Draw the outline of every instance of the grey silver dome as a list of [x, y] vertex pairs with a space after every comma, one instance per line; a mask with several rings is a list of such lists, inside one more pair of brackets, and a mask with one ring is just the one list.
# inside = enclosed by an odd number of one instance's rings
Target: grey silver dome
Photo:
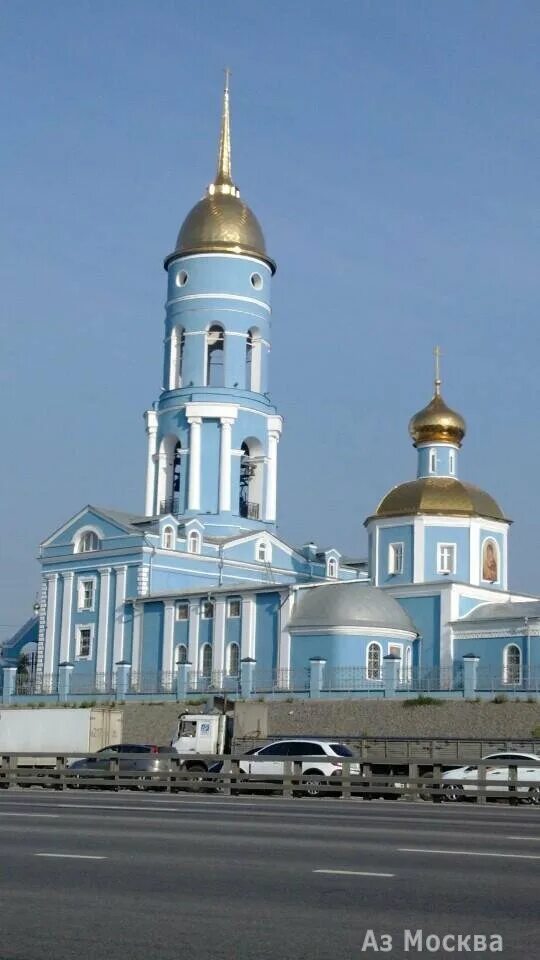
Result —
[[333, 628], [337, 627], [366, 628], [374, 627], [395, 630], [406, 631], [416, 635], [417, 630], [409, 616], [397, 601], [383, 590], [360, 581], [350, 581], [341, 583], [323, 584], [315, 587], [298, 590], [290, 624], [290, 629], [315, 627], [318, 631], [322, 627]]

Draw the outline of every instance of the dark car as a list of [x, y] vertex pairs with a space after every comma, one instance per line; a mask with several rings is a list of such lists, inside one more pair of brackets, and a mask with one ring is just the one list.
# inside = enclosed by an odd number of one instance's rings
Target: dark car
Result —
[[[96, 754], [73, 761], [69, 766], [69, 770], [77, 773], [75, 786], [91, 785], [92, 778], [106, 778], [114, 775], [115, 771], [112, 760], [117, 759], [120, 775], [127, 775], [135, 788], [159, 786], [159, 775], [169, 772], [171, 758], [178, 757], [177, 751], [172, 747], [153, 744], [122, 743], [108, 746], [99, 750]], [[91, 781], [87, 785], [84, 781]]]

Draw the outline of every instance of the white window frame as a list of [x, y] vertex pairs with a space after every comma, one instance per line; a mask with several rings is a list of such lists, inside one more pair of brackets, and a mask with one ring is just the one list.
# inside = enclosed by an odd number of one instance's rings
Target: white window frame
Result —
[[[94, 553], [99, 551], [101, 545], [102, 537], [102, 533], [93, 527], [87, 526], [80, 529], [77, 533], [74, 544], [74, 552], [78, 554]], [[92, 550], [82, 550], [81, 546], [83, 539], [89, 534], [93, 534], [97, 539], [97, 547]]]
[[337, 579], [338, 575], [339, 567], [337, 559], [333, 557], [329, 557], [327, 563], [326, 572], [326, 576], [331, 579]]
[[[523, 673], [523, 654], [520, 646], [514, 642], [511, 642], [504, 647], [503, 652], [503, 683], [511, 685], [520, 684], [522, 683]], [[508, 654], [511, 649], [517, 649], [519, 656], [519, 676], [517, 680], [509, 679], [508, 660]]]
[[[163, 528], [162, 535], [162, 547], [165, 549], [174, 550], [175, 546], [176, 536], [176, 532], [173, 526], [168, 525]], [[167, 541], [169, 533], [171, 534], [172, 544], [168, 545]]]
[[[227, 599], [227, 619], [239, 619], [241, 616], [241, 610], [242, 602], [240, 597], [232, 597]], [[232, 604], [238, 604], [238, 613], [232, 613]]]
[[[382, 645], [376, 641], [370, 641], [367, 646], [366, 651], [366, 675], [367, 679], [372, 680], [382, 680], [382, 664], [383, 660]], [[377, 647], [379, 654], [379, 667], [378, 676], [370, 676], [369, 652], [372, 647]]]
[[[189, 620], [189, 601], [178, 601], [175, 605], [175, 621], [185, 622]], [[181, 610], [186, 612], [186, 616], [179, 616]]]
[[[238, 677], [240, 673], [240, 645], [237, 641], [233, 641], [227, 645], [226, 660], [226, 673], [228, 677]], [[234, 646], [237, 650], [237, 669], [233, 674], [231, 665], [232, 655], [232, 649]]]
[[187, 536], [187, 552], [191, 554], [201, 554], [201, 534], [196, 530], [190, 530]]
[[436, 448], [429, 448], [429, 455], [428, 468], [430, 474], [435, 474], [437, 471], [437, 452]]
[[[403, 574], [404, 566], [404, 561], [405, 545], [403, 541], [389, 543], [388, 554], [388, 573], [391, 575], [398, 575]], [[400, 563], [396, 564], [396, 557], [400, 557]]]
[[455, 476], [455, 451], [450, 449], [449, 454], [449, 473], [451, 476]]
[[[94, 576], [82, 576], [78, 578], [77, 587], [77, 612], [95, 612], [96, 596], [97, 578]], [[85, 584], [92, 584], [92, 601], [90, 606], [84, 605]]]
[[[205, 642], [200, 646], [199, 657], [199, 671], [201, 675], [205, 678], [210, 679], [212, 674], [212, 646], [209, 642]], [[210, 652], [209, 654], [210, 660], [210, 669], [206, 672], [204, 668], [205, 652], [208, 648]]]
[[[271, 545], [265, 539], [261, 539], [256, 542], [255, 557], [256, 561], [260, 563], [271, 563], [272, 557], [271, 549]], [[261, 553], [263, 554], [261, 557]]]
[[[200, 615], [202, 620], [213, 620], [215, 615], [215, 605], [213, 600], [206, 599], [202, 599], [200, 603]], [[207, 605], [211, 605], [212, 609], [211, 617], [205, 613]]]
[[[437, 575], [450, 575], [456, 573], [457, 563], [457, 544], [448, 542], [439, 542], [437, 545]], [[452, 552], [452, 564], [450, 569], [443, 568], [443, 551], [450, 549]]]
[[[176, 647], [175, 656], [175, 667], [177, 667], [188, 662], [188, 649], [187, 644], [183, 643], [179, 643]], [[185, 650], [185, 659], [182, 661], [179, 660], [180, 650]]]
[[412, 647], [408, 644], [405, 649], [403, 663], [403, 678], [408, 682], [412, 682]]
[[[94, 635], [94, 626], [91, 624], [79, 624], [76, 626], [75, 643], [75, 659], [86, 661], [91, 660], [93, 655]], [[89, 650], [88, 654], [80, 654], [81, 646], [81, 635], [83, 631], [88, 631], [90, 635], [89, 646]]]

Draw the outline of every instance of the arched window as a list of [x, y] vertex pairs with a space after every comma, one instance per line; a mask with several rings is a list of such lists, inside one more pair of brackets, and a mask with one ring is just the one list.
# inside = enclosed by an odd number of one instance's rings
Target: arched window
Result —
[[521, 681], [521, 649], [515, 644], [510, 644], [504, 648], [503, 659], [503, 682], [510, 684], [519, 684]]
[[201, 545], [201, 539], [200, 535], [196, 530], [191, 530], [188, 536], [188, 552], [194, 554], [200, 553]]
[[233, 642], [229, 644], [227, 652], [227, 676], [237, 677], [239, 673], [240, 657], [240, 649], [238, 643]]
[[241, 448], [239, 488], [239, 513], [241, 517], [258, 520], [261, 515], [262, 483], [263, 453], [262, 444], [255, 438], [251, 438], [242, 443]]
[[266, 541], [258, 541], [256, 549], [256, 558], [258, 562], [264, 563], [268, 562], [268, 547]]
[[166, 526], [163, 530], [163, 547], [166, 549], [174, 549], [175, 543], [175, 532], [172, 526]]
[[172, 491], [171, 489], [172, 506], [171, 513], [178, 514], [181, 512], [180, 507], [180, 495], [181, 473], [181, 444], [179, 440], [175, 447], [172, 466]]
[[176, 664], [181, 665], [187, 663], [187, 646], [184, 644], [179, 644], [176, 649]]
[[382, 661], [380, 644], [373, 642], [369, 644], [367, 651], [367, 675], [368, 679], [375, 680], [381, 679], [381, 669]]
[[210, 678], [212, 669], [212, 648], [210, 644], [206, 643], [201, 647], [200, 660], [200, 671], [203, 677], [206, 679]]
[[246, 342], [246, 389], [255, 392], [261, 392], [261, 352], [262, 344], [260, 332], [258, 328], [251, 328], [248, 332]]
[[430, 449], [429, 454], [429, 473], [436, 473], [437, 463], [437, 454], [436, 449]]
[[219, 325], [212, 325], [209, 329], [206, 336], [207, 356], [206, 384], [209, 386], [215, 386], [219, 387], [224, 386], [224, 329]]
[[409, 645], [405, 651], [404, 674], [404, 678], [407, 682], [411, 682], [412, 678], [412, 649]]
[[185, 334], [182, 327], [174, 327], [171, 333], [170, 346], [170, 364], [169, 389], [176, 389], [182, 386], [182, 371], [185, 342]]
[[83, 553], [97, 551], [99, 548], [99, 539], [96, 532], [88, 530], [81, 533], [77, 542], [76, 552]]
[[329, 558], [327, 565], [327, 577], [335, 579], [337, 577], [338, 569], [337, 560], [334, 558]]

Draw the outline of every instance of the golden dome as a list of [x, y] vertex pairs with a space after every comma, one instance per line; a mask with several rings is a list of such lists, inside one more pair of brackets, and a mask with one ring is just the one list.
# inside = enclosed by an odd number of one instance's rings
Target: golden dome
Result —
[[200, 253], [231, 253], [257, 257], [267, 263], [273, 274], [276, 268], [274, 261], [267, 255], [263, 233], [258, 220], [244, 201], [240, 199], [240, 192], [232, 180], [231, 155], [229, 90], [227, 70], [224, 96], [217, 169], [214, 182], [209, 185], [206, 196], [197, 203], [188, 214], [179, 232], [175, 250], [165, 260], [165, 269], [176, 257]]
[[474, 485], [449, 477], [421, 478], [395, 486], [381, 501], [374, 516], [378, 518], [406, 516], [422, 514], [452, 516], [478, 516], [508, 522], [496, 501], [487, 493]]
[[439, 392], [436, 392], [429, 404], [412, 417], [409, 424], [409, 432], [413, 440], [415, 447], [423, 443], [430, 443], [443, 442], [455, 444], [460, 447], [466, 431], [466, 424], [464, 418], [446, 405]]

